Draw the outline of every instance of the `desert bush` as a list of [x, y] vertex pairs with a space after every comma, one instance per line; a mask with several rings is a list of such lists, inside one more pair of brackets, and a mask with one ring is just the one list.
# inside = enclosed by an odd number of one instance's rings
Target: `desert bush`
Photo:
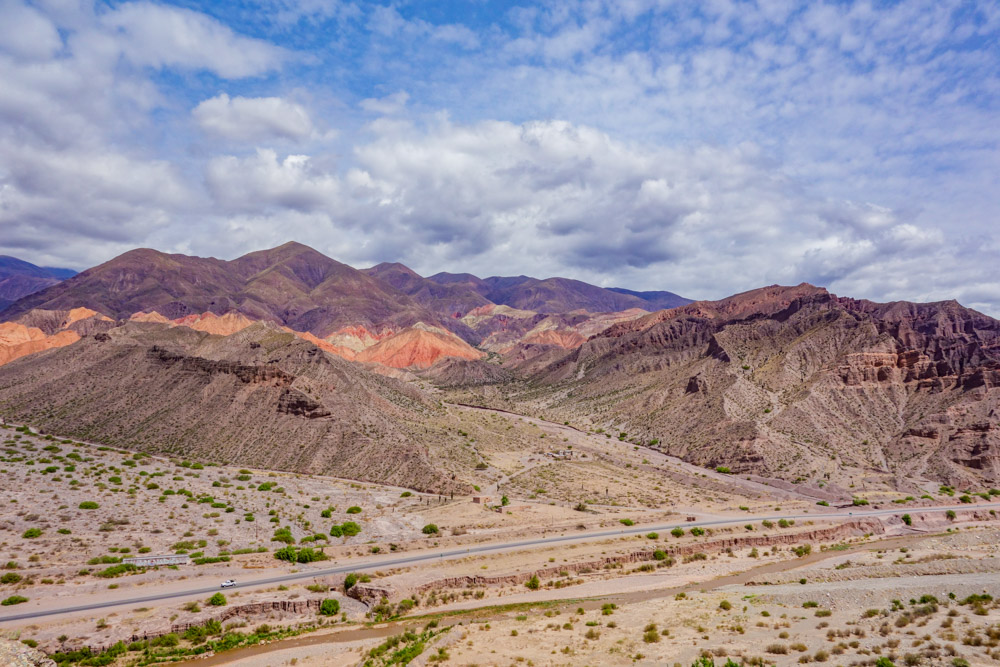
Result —
[[319, 611], [319, 615], [330, 616], [336, 615], [340, 610], [340, 604], [338, 600], [326, 598], [322, 602]]
[[347, 514], [358, 514], [362, 512], [362, 511], [361, 507], [357, 506], [350, 506], [346, 511]]
[[207, 600], [207, 604], [214, 606], [225, 606], [227, 603], [227, 598], [220, 592], [218, 592], [213, 595]]
[[438, 526], [432, 523], [424, 526], [422, 529], [423, 534], [430, 535], [435, 535], [439, 533]]
[[23, 603], [28, 601], [28, 598], [18, 595], [13, 595], [1, 601], [0, 600], [0, 605], [5, 606], [10, 606]]
[[539, 579], [537, 575], [533, 575], [525, 584], [526, 587], [531, 590], [536, 590], [540, 587], [540, 583]]

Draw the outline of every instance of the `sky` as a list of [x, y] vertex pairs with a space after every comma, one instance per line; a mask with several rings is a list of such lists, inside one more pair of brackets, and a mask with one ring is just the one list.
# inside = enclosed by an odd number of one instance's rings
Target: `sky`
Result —
[[781, 0], [591, 0], [527, 3], [480, 0], [368, 2], [329, 0], [243, 0], [223, 2], [89, 2], [85, 0], [0, 0], [0, 252], [43, 265], [84, 269], [137, 246], [226, 259], [295, 239], [356, 268], [396, 260], [425, 275], [446, 271], [491, 275], [566, 276], [600, 285], [672, 292], [707, 300], [765, 285], [809, 282], [846, 296], [879, 300], [955, 300], [1000, 317], [1000, 4], [994, 1], [788, 2]]

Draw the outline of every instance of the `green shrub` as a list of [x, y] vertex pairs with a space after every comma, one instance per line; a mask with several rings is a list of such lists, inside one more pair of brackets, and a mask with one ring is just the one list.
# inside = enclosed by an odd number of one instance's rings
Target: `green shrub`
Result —
[[362, 509], [358, 506], [350, 506], [346, 511], [347, 514], [358, 514], [362, 512]]
[[134, 564], [128, 563], [119, 563], [121, 564], [113, 565], [94, 575], [103, 578], [112, 578], [131, 572], [138, 570], [138, 569]]
[[93, 510], [99, 508], [99, 503], [92, 501], [84, 501], [79, 504], [79, 509], [88, 510]]
[[275, 541], [282, 542], [289, 545], [294, 544], [296, 541], [291, 532], [291, 528], [287, 525], [286, 527], [277, 529], [275, 531], [271, 541]]
[[677, 538], [681, 538], [684, 534], [684, 530], [680, 527], [676, 527], [671, 530], [671, 535], [672, 535]]
[[438, 526], [432, 523], [424, 526], [422, 529], [423, 534], [430, 535], [435, 535], [439, 533]]
[[339, 613], [340, 609], [340, 604], [338, 600], [326, 598], [322, 602], [319, 610], [319, 614], [325, 616], [333, 616]]
[[628, 518], [624, 518], [619, 520], [621, 524], [625, 525], [626, 526], [630, 526], [634, 525], [634, 521]]
[[225, 606], [227, 603], [226, 597], [220, 592], [217, 592], [207, 600], [207, 604], [214, 606]]
[[361, 528], [360, 525], [352, 521], [348, 521], [343, 523], [341, 527], [344, 536], [350, 537], [355, 536], [361, 532]]
[[4, 606], [9, 606], [27, 602], [28, 598], [21, 596], [17, 595], [13, 595], [3, 600], [0, 604]]
[[912, 519], [910, 515], [908, 514], [904, 514], [901, 518], [905, 525], [910, 526], [912, 525]]
[[536, 590], [540, 587], [540, 583], [539, 579], [537, 575], [533, 575], [525, 584], [526, 587], [531, 590]]
[[355, 573], [349, 573], [345, 578], [344, 584], [344, 588], [345, 592], [349, 591], [359, 580], [359, 575]]
[[38, 528], [33, 527], [26, 530], [21, 536], [26, 539], [31, 539], [36, 538], [42, 535], [42, 530]]
[[0, 584], [15, 584], [21, 581], [22, 579], [21, 575], [12, 572], [8, 572], [0, 576]]
[[692, 527], [690, 531], [692, 536], [701, 536], [705, 534], [705, 530], [703, 528], [699, 527]]

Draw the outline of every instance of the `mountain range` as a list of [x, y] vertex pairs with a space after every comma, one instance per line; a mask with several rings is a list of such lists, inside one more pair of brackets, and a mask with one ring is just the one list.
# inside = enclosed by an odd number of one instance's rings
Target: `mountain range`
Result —
[[474, 459], [442, 460], [451, 416], [441, 399], [543, 416], [616, 438], [630, 446], [651, 446], [689, 461], [778, 484], [805, 483], [833, 488], [890, 488], [914, 493], [937, 484], [976, 486], [1000, 480], [1000, 322], [954, 302], [882, 304], [838, 296], [808, 284], [764, 287], [716, 301], [691, 302], [674, 294], [601, 288], [574, 280], [439, 274], [424, 278], [401, 264], [383, 264], [359, 271], [294, 242], [227, 261], [135, 250], [14, 302], [0, 316], [0, 413], [63, 433], [147, 450], [284, 469], [320, 471], [435, 490], [468, 488], [475, 482]]
[[0, 255], [0, 312], [11, 304], [23, 297], [56, 284], [61, 281], [72, 277], [76, 272], [69, 269], [46, 267], [40, 267], [14, 257]]

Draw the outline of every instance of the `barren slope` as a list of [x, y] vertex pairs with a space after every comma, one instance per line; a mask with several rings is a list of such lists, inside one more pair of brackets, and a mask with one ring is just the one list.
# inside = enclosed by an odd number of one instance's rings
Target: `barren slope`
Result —
[[429, 465], [425, 450], [409, 438], [409, 429], [435, 409], [419, 392], [400, 382], [372, 374], [272, 325], [259, 322], [226, 338], [180, 327], [135, 322], [86, 338], [69, 347], [44, 352], [7, 364], [0, 373], [0, 410], [10, 418], [31, 423], [62, 434], [151, 451], [269, 468], [315, 472], [401, 484], [426, 489], [446, 489], [453, 485]]

